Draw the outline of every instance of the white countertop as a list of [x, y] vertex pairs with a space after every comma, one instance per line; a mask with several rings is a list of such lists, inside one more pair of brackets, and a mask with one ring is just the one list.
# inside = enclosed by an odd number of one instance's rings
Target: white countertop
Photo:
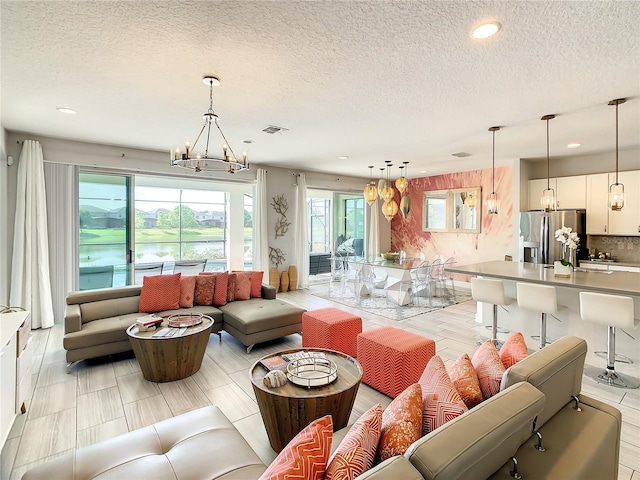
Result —
[[553, 271], [553, 267], [538, 264], [503, 261], [491, 261], [481, 263], [446, 267], [447, 272], [506, 279], [517, 281], [521, 280], [533, 283], [540, 283], [589, 291], [605, 293], [640, 296], [640, 273], [615, 271], [595, 271], [573, 272], [570, 277], [555, 277]]

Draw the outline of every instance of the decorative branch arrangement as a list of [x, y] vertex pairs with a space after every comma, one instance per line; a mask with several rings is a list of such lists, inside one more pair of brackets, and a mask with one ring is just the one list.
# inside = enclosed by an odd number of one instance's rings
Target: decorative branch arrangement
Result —
[[286, 258], [284, 253], [281, 249], [277, 248], [269, 247], [269, 258], [271, 263], [278, 267], [284, 262]]
[[281, 216], [276, 222], [275, 229], [275, 237], [276, 239], [281, 236], [284, 236], [287, 232], [291, 223], [287, 220], [286, 213], [288, 209], [288, 202], [283, 193], [274, 197], [272, 197], [272, 201], [270, 205], [274, 208], [275, 212]]

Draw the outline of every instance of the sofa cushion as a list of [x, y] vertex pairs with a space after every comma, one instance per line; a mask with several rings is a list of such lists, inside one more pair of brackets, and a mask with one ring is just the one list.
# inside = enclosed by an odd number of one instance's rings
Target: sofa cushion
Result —
[[422, 390], [423, 408], [422, 435], [424, 435], [436, 429], [465, 412], [467, 408], [448, 375], [442, 359], [435, 354], [429, 361], [419, 381]]
[[247, 335], [266, 331], [272, 329], [289, 326], [297, 323], [301, 324], [302, 313], [306, 310], [294, 306], [278, 299], [271, 300], [257, 299], [251, 299], [246, 301], [229, 303], [219, 308], [223, 312], [225, 324], [229, 324], [239, 331]]
[[195, 291], [194, 296], [194, 305], [212, 305], [213, 301], [215, 284], [215, 277], [208, 275], [198, 275], [196, 279]]
[[232, 302], [235, 300], [236, 278], [237, 278], [235, 273], [230, 273], [232, 274], [228, 274], [227, 287], [227, 291], [226, 302]]
[[329, 460], [324, 478], [324, 480], [352, 480], [372, 467], [374, 462], [381, 432], [382, 414], [382, 405], [377, 404], [366, 412], [355, 422]]
[[83, 324], [96, 320], [122, 315], [126, 315], [132, 313], [138, 313], [139, 301], [139, 296], [128, 296], [120, 298], [114, 298], [87, 302], [79, 304], [81, 315], [81, 320]]
[[510, 367], [528, 356], [528, 349], [524, 338], [521, 332], [515, 332], [507, 338], [507, 339], [500, 349], [499, 355], [505, 369]]
[[234, 300], [248, 300], [251, 295], [252, 282], [253, 272], [235, 272], [234, 274], [236, 278], [235, 285]]
[[265, 466], [243, 437], [216, 406], [208, 406], [160, 422], [74, 451], [29, 470], [24, 476], [24, 480], [70, 478], [78, 480], [101, 478], [131, 479], [136, 478], [170, 478], [193, 479], [198, 478], [234, 480], [244, 480], [257, 477], [265, 470]]
[[196, 281], [197, 276], [193, 275], [186, 275], [180, 277], [180, 295], [179, 306], [183, 308], [189, 308], [193, 307], [194, 301], [194, 296]]
[[[522, 383], [508, 390], [499, 393], [418, 440], [407, 451], [406, 456], [426, 480], [447, 479], [487, 478], [513, 456], [524, 440], [530, 436], [534, 419], [541, 412], [546, 397], [530, 384]], [[530, 444], [526, 446], [539, 454]]]
[[280, 453], [261, 476], [259, 480], [323, 480], [331, 448], [333, 429], [331, 416], [327, 415], [314, 421], [297, 434]]
[[70, 350], [123, 341], [128, 341], [128, 337], [125, 330], [136, 321], [141, 314], [137, 312], [131, 314], [109, 317], [83, 324], [82, 330], [75, 332], [68, 333], [64, 336], [63, 343], [64, 349]]
[[144, 276], [143, 280], [143, 285], [140, 296], [139, 311], [148, 313], [171, 309], [179, 308], [180, 294], [180, 281], [181, 273], [169, 275]]
[[421, 437], [422, 431], [422, 391], [419, 383], [410, 386], [398, 395], [387, 407], [383, 412], [381, 432], [378, 448], [378, 456], [380, 461], [399, 455], [404, 455], [409, 446]]
[[263, 271], [252, 271], [250, 297], [255, 298], [260, 298], [262, 295], [262, 281], [264, 273]]
[[483, 397], [478, 378], [474, 367], [471, 360], [467, 354], [462, 354], [447, 371], [463, 401], [469, 409], [482, 402]]
[[475, 352], [471, 360], [477, 374], [483, 397], [486, 400], [495, 394], [499, 391], [503, 374], [505, 370], [497, 350], [494, 344], [491, 340], [487, 340]]

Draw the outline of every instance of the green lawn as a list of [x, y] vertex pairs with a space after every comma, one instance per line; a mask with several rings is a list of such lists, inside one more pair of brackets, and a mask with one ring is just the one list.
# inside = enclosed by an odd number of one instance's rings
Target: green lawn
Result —
[[[101, 244], [124, 243], [126, 238], [126, 228], [94, 229], [83, 228], [80, 233], [80, 245], [97, 244]], [[146, 228], [146, 229], [136, 229], [136, 242], [141, 243], [172, 242], [176, 242], [178, 238], [178, 228]], [[203, 227], [201, 228], [187, 229], [183, 230], [182, 241], [214, 241], [224, 240], [224, 232], [223, 228], [217, 227]], [[252, 228], [245, 228], [244, 233], [245, 239], [251, 238], [252, 232]]]

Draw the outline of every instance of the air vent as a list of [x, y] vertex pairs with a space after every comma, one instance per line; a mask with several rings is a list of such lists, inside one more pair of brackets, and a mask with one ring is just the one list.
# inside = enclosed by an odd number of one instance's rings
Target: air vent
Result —
[[288, 129], [283, 127], [273, 126], [275, 125], [270, 125], [263, 129], [262, 131], [269, 134], [274, 134], [276, 133], [288, 131]]
[[457, 152], [459, 153], [454, 153], [451, 155], [457, 157], [462, 158], [471, 156], [471, 154], [466, 152]]

